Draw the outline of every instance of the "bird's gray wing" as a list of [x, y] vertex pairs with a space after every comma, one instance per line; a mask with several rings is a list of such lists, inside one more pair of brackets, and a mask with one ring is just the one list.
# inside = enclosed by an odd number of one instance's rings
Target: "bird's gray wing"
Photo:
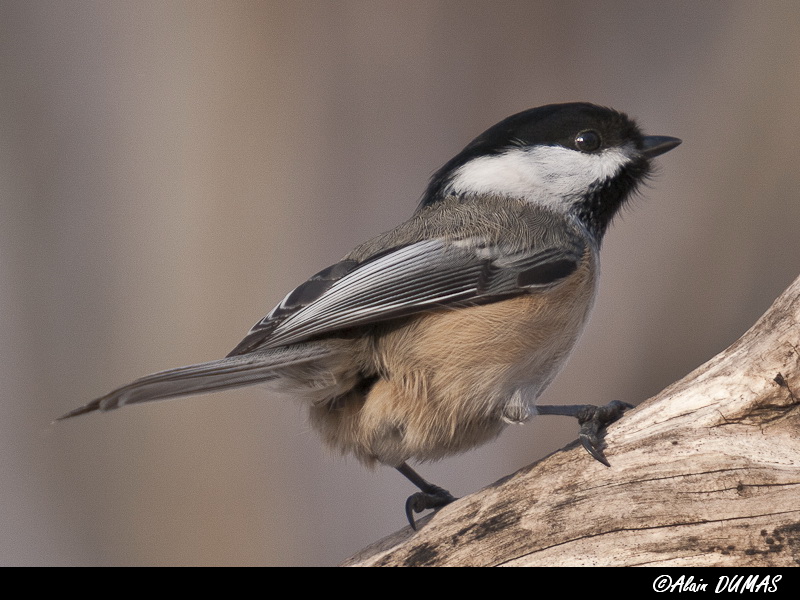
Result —
[[320, 272], [294, 290], [266, 317], [257, 323], [229, 356], [239, 355], [259, 348], [271, 348], [304, 341], [317, 336], [439, 308], [483, 304], [553, 286], [576, 270], [584, 253], [585, 245], [579, 236], [570, 236], [557, 243], [510, 251], [474, 238], [458, 240], [424, 240], [394, 248], [360, 261], [346, 259]]
[[67, 414], [66, 418], [98, 410], [109, 410], [129, 404], [238, 387], [278, 379], [282, 373], [297, 367], [324, 369], [332, 348], [321, 344], [298, 344], [315, 337], [439, 308], [483, 304], [555, 286], [577, 269], [585, 250], [585, 241], [578, 235], [565, 235], [555, 238], [538, 236], [523, 249], [504, 247], [496, 240], [465, 236], [456, 240], [438, 239], [401, 243], [386, 251], [360, 251], [322, 271], [291, 292], [269, 315], [257, 323], [241, 343], [224, 359], [160, 372], [140, 379]]

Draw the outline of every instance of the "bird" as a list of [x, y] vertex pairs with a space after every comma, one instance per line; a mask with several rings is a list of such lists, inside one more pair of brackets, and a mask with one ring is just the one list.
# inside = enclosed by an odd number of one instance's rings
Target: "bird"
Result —
[[632, 405], [617, 401], [605, 405], [536, 405], [536, 401], [565, 364], [589, 317], [597, 290], [601, 242], [614, 217], [652, 173], [652, 160], [680, 145], [680, 138], [645, 135], [634, 120], [618, 110], [583, 102], [541, 105], [509, 116], [484, 131], [432, 175], [415, 211], [406, 222], [365, 242], [288, 293], [225, 358], [155, 373], [138, 379], [58, 418], [64, 419], [139, 403], [259, 384], [302, 400], [308, 407], [310, 423], [328, 446], [369, 466], [380, 464], [395, 468], [420, 490], [407, 498], [404, 511], [411, 527], [416, 529], [414, 514], [444, 506], [457, 499], [448, 491], [425, 480], [407, 463], [439, 460], [494, 440], [508, 424], [525, 422], [538, 413], [577, 417], [581, 442], [591, 456], [608, 467], [600, 432]]

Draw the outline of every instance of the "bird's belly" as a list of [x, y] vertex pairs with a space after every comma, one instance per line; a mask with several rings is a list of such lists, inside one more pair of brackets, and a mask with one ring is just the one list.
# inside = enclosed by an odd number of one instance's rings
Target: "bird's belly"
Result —
[[358, 420], [363, 442], [357, 456], [369, 456], [385, 463], [397, 465], [408, 459], [433, 460], [477, 446], [497, 436], [509, 421], [525, 421], [534, 402], [562, 367], [581, 332], [591, 307], [594, 283], [591, 277], [579, 277], [546, 293], [519, 297], [492, 304], [427, 314], [381, 337], [376, 344], [380, 378], [372, 387], [359, 411]]

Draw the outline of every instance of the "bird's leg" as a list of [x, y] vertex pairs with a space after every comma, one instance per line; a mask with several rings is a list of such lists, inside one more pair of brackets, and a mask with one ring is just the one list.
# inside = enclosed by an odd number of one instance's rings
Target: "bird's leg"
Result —
[[619, 419], [626, 410], [633, 408], [630, 404], [618, 401], [613, 401], [605, 406], [583, 405], [540, 405], [535, 407], [537, 414], [544, 415], [554, 415], [571, 416], [577, 418], [580, 425], [580, 431], [579, 436], [581, 443], [590, 455], [606, 466], [610, 466], [602, 450], [603, 443], [600, 434], [601, 430], [611, 423]]
[[413, 513], [420, 513], [428, 509], [433, 509], [440, 508], [452, 502], [457, 499], [451, 493], [444, 489], [430, 483], [424, 479], [410, 467], [406, 463], [402, 463], [397, 469], [404, 476], [421, 490], [408, 498], [406, 502], [405, 509], [407, 518], [412, 529], [416, 531], [416, 525]]

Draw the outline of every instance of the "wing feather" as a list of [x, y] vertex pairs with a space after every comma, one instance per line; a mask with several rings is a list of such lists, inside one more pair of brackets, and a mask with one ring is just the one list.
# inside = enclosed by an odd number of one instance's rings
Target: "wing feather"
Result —
[[525, 249], [514, 253], [502, 252], [494, 246], [494, 253], [476, 239], [452, 241], [439, 239], [419, 241], [388, 251], [357, 264], [350, 259], [327, 268], [293, 291], [264, 319], [257, 324], [230, 355], [236, 355], [258, 348], [270, 348], [304, 341], [315, 336], [449, 306], [487, 303], [549, 287], [566, 277], [576, 269], [584, 254], [584, 245], [578, 237], [570, 237], [567, 243]]

